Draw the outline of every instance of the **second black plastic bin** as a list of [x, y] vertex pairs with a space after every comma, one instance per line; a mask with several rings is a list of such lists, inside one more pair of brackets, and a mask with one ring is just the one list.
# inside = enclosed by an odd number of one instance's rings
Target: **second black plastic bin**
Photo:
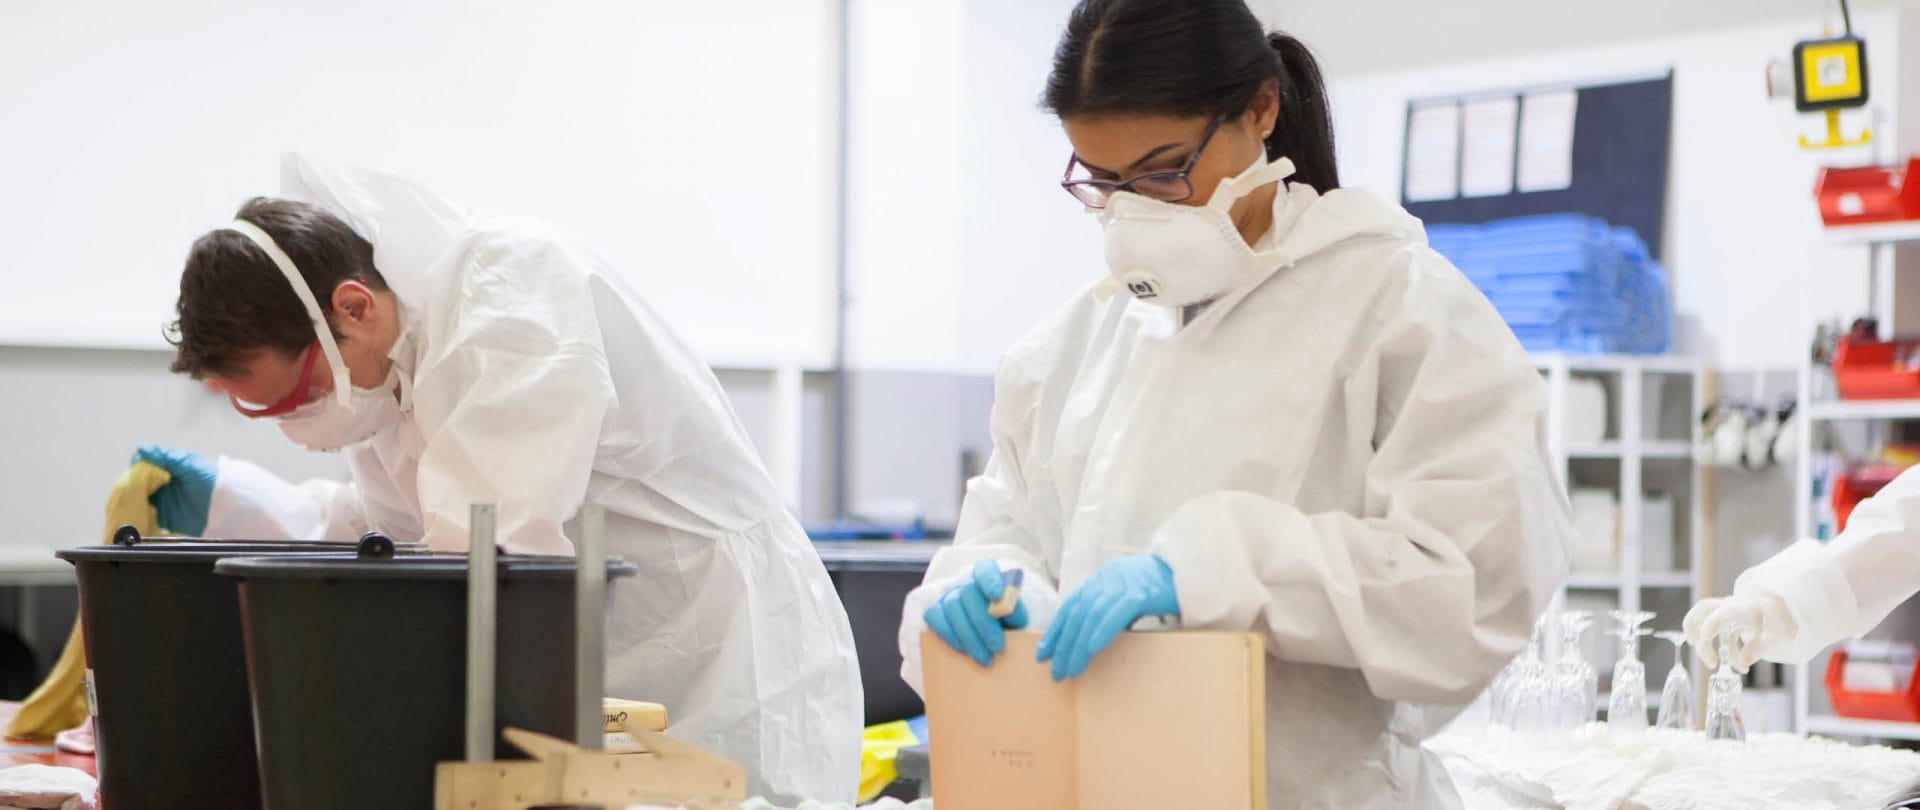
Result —
[[[227, 560], [217, 572], [238, 578], [259, 745], [262, 782], [269, 810], [337, 810], [341, 808], [432, 808], [435, 764], [464, 757], [467, 562], [464, 557], [340, 558]], [[499, 557], [496, 723], [570, 739], [574, 729], [574, 560], [567, 558], [503, 556]], [[631, 563], [609, 560], [609, 581], [636, 573]], [[524, 758], [497, 741], [498, 757]]]

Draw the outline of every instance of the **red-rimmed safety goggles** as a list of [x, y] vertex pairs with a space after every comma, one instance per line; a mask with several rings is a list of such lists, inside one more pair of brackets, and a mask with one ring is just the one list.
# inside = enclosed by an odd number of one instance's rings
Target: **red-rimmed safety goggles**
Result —
[[310, 377], [319, 352], [319, 344], [317, 340], [307, 349], [297, 385], [288, 396], [277, 402], [262, 408], [249, 408], [230, 393], [230, 402], [237, 411], [250, 418], [263, 418], [283, 416], [292, 413], [307, 402], [310, 388]]

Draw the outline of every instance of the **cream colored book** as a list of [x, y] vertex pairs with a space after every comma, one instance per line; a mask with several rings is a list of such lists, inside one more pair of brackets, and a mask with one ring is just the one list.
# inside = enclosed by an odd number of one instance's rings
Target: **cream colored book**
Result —
[[1096, 657], [1077, 681], [1052, 682], [1049, 665], [1034, 662], [1039, 632], [1008, 632], [1006, 650], [986, 669], [928, 632], [922, 640], [934, 799], [939, 810], [1145, 810], [1179, 806], [1217, 810], [1265, 810], [1265, 643], [1258, 633], [1184, 632], [1126, 632]]

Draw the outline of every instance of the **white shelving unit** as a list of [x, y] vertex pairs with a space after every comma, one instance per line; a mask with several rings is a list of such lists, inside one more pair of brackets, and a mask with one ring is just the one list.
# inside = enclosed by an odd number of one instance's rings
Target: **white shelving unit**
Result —
[[[1795, 480], [1795, 522], [1797, 537], [1816, 536], [1813, 470], [1815, 439], [1819, 426], [1843, 423], [1878, 425], [1904, 421], [1920, 422], [1920, 400], [1840, 401], [1834, 391], [1830, 370], [1814, 367], [1810, 358], [1801, 367], [1799, 399], [1806, 422], [1801, 432]], [[1920, 724], [1857, 720], [1813, 713], [1811, 695], [1816, 680], [1810, 663], [1791, 666], [1795, 729], [1800, 733], [1874, 740], [1920, 740]], [[1825, 230], [1829, 244], [1870, 247], [1873, 255], [1869, 273], [1879, 274], [1881, 264], [1892, 265], [1888, 254], [1901, 245], [1920, 245], [1920, 221], [1830, 227]], [[1877, 312], [1877, 302], [1869, 301], [1869, 307]]]
[[1840, 246], [1868, 246], [1873, 247], [1911, 243], [1920, 243], [1920, 221], [1897, 221], [1899, 222], [1875, 223], [1826, 227], [1825, 234], [1828, 244]]
[[1895, 740], [1920, 741], [1920, 723], [1913, 723], [1861, 720], [1829, 716], [1811, 716], [1805, 721], [1805, 733], [1835, 737], [1874, 740]]
[[[1565, 486], [1609, 488], [1618, 494], [1618, 556], [1613, 571], [1578, 571], [1564, 582], [1560, 601], [1565, 602], [1567, 592], [1613, 594], [1621, 610], [1640, 610], [1649, 597], [1684, 610], [1702, 595], [1701, 562], [1709, 558], [1701, 507], [1705, 482], [1694, 459], [1690, 436], [1703, 396], [1704, 377], [1698, 364], [1690, 358], [1556, 355], [1536, 355], [1534, 360], [1548, 384], [1548, 442], [1555, 468]], [[1572, 443], [1568, 434], [1569, 387], [1579, 378], [1596, 379], [1607, 388], [1608, 429], [1600, 443]], [[1675, 519], [1671, 559], [1685, 571], [1643, 571], [1645, 512], [1650, 487], [1673, 499]], [[1662, 630], [1678, 626], [1680, 615], [1663, 615], [1656, 622]]]

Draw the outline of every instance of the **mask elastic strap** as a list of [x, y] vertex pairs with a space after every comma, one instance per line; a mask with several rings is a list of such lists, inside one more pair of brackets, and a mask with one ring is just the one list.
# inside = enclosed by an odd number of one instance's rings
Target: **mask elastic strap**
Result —
[[241, 219], [236, 219], [220, 229], [239, 233], [261, 248], [286, 279], [306, 310], [315, 329], [322, 351], [329, 363], [334, 382], [334, 394], [342, 405], [350, 404], [351, 387], [349, 374], [321, 308], [307, 283], [294, 264], [268, 233], [251, 222]]
[[1208, 203], [1208, 207], [1224, 212], [1235, 202], [1258, 187], [1271, 183], [1285, 180], [1296, 174], [1296, 169], [1290, 158], [1283, 157], [1272, 161], [1266, 160], [1264, 150], [1253, 164], [1236, 176], [1223, 179]]

